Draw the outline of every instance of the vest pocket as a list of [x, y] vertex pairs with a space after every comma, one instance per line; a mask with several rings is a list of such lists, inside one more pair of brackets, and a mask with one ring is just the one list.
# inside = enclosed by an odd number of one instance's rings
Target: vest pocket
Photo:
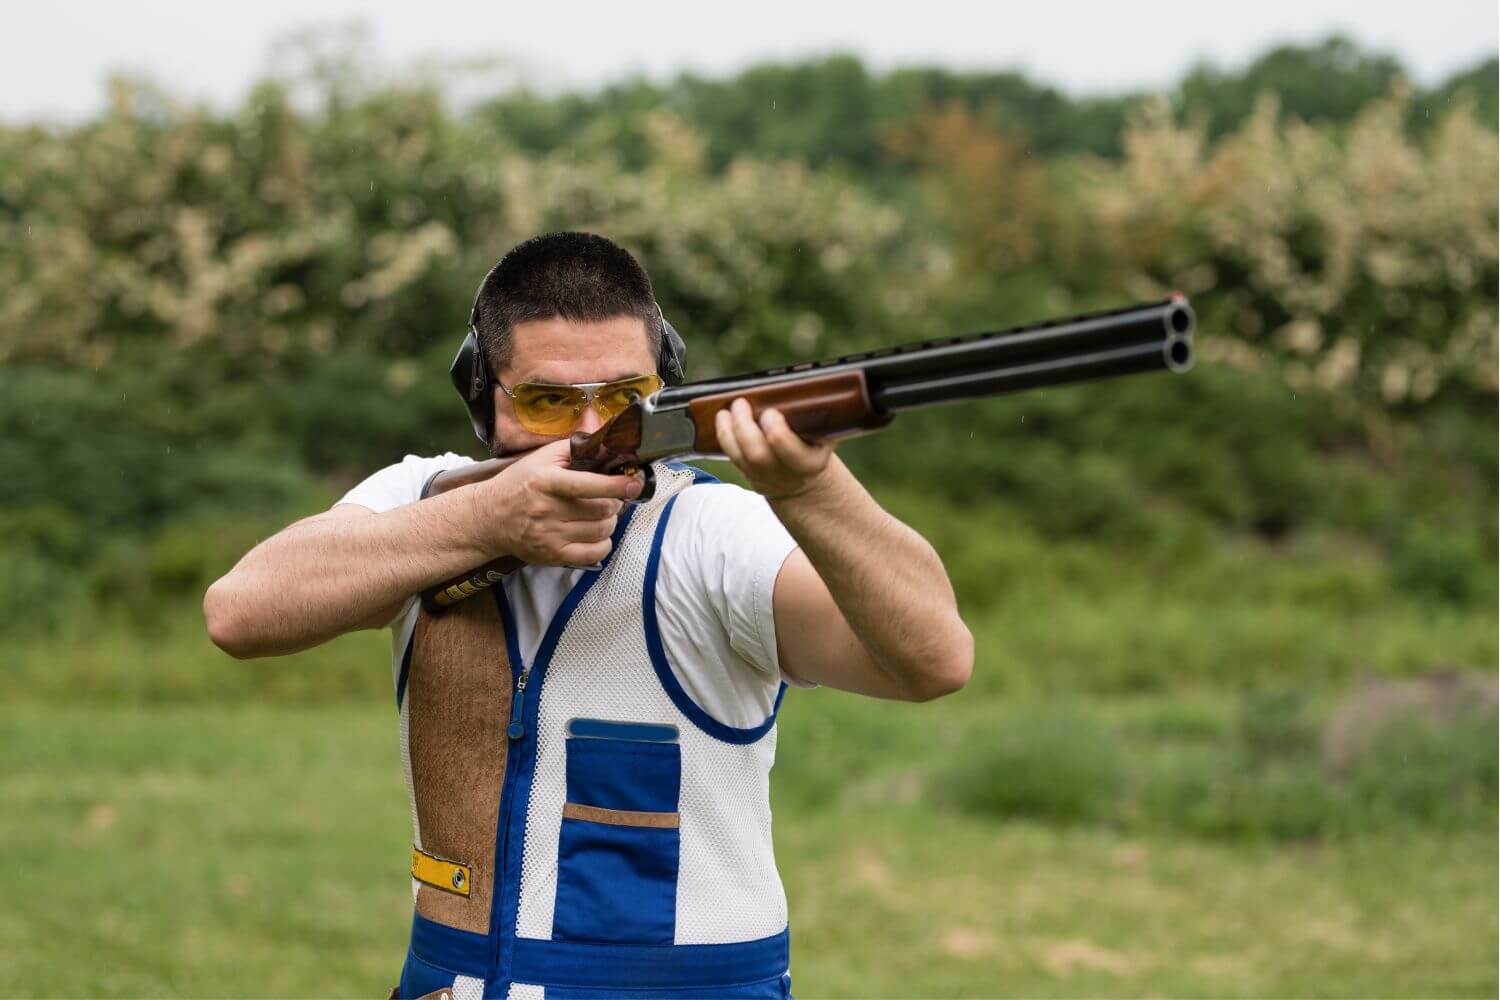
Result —
[[558, 875], [553, 924], [553, 940], [634, 944], [673, 944], [675, 928], [675, 906], [680, 844], [678, 802], [682, 769], [676, 727], [577, 719], [570, 721], [566, 749], [566, 797], [558, 844]]

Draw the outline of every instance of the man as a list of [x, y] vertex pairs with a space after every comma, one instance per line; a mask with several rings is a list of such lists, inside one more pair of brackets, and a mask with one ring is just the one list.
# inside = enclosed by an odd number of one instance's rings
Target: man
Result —
[[[638, 505], [639, 480], [569, 470], [567, 434], [596, 429], [614, 410], [680, 372], [680, 344], [660, 314], [648, 277], [629, 253], [597, 235], [558, 232], [519, 244], [483, 280], [470, 322], [479, 393], [470, 413], [493, 455], [530, 453], [494, 478], [422, 498], [434, 474], [472, 462], [463, 456], [409, 457], [362, 482], [329, 511], [297, 522], [256, 547], [205, 594], [205, 619], [214, 642], [237, 658], [292, 653], [353, 629], [388, 627], [416, 838], [413, 851], [414, 926], [399, 996], [450, 990], [459, 997], [699, 996], [789, 996], [787, 907], [771, 849], [768, 789], [777, 709], [788, 682], [919, 702], [959, 689], [972, 672], [972, 643], [939, 558], [926, 542], [879, 507], [826, 445], [803, 442], [773, 409], [754, 419], [744, 400], [719, 416], [718, 439], [753, 489], [723, 485], [689, 467], [658, 464], [656, 495]], [[506, 553], [528, 564], [489, 591], [434, 618], [413, 595]]]

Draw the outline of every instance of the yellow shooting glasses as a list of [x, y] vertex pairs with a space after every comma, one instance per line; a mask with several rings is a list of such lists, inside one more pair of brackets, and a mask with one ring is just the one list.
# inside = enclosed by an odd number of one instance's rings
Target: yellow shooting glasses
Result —
[[512, 401], [518, 421], [525, 429], [537, 434], [553, 436], [571, 433], [581, 421], [585, 406], [592, 404], [603, 420], [608, 421], [634, 403], [660, 390], [664, 383], [657, 374], [644, 374], [613, 381], [564, 385], [535, 382], [519, 382], [512, 389], [499, 382], [501, 389]]

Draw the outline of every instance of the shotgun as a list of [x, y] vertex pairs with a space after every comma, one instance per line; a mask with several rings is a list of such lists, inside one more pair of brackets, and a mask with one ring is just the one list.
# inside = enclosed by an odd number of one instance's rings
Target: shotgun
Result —
[[[834, 359], [680, 384], [638, 401], [593, 433], [577, 433], [571, 437], [571, 468], [605, 474], [642, 474], [646, 479], [637, 503], [652, 497], [652, 461], [723, 456], [715, 431], [715, 414], [743, 396], [757, 418], [765, 408], [779, 408], [791, 428], [807, 439], [835, 439], [886, 427], [899, 411], [1037, 388], [1152, 371], [1184, 372], [1192, 366], [1195, 316], [1186, 298], [1178, 293], [1161, 302], [1068, 317], [1000, 331], [894, 346]], [[423, 607], [433, 615], [491, 586], [523, 563], [506, 555], [422, 593]], [[493, 477], [520, 458], [521, 454], [480, 462], [436, 475], [423, 491], [423, 498]]]

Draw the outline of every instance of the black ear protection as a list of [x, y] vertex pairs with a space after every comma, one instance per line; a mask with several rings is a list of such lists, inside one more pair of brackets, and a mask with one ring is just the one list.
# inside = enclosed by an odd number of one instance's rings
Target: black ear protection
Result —
[[[475, 433], [488, 449], [490, 445], [490, 433], [494, 418], [494, 381], [480, 349], [477, 329], [479, 300], [485, 285], [501, 264], [497, 263], [485, 276], [478, 289], [472, 306], [466, 335], [450, 368], [450, 377], [453, 385], [465, 402]], [[657, 364], [658, 373], [667, 385], [676, 385], [684, 381], [686, 348], [682, 338], [662, 314], [658, 304], [662, 328]]]

